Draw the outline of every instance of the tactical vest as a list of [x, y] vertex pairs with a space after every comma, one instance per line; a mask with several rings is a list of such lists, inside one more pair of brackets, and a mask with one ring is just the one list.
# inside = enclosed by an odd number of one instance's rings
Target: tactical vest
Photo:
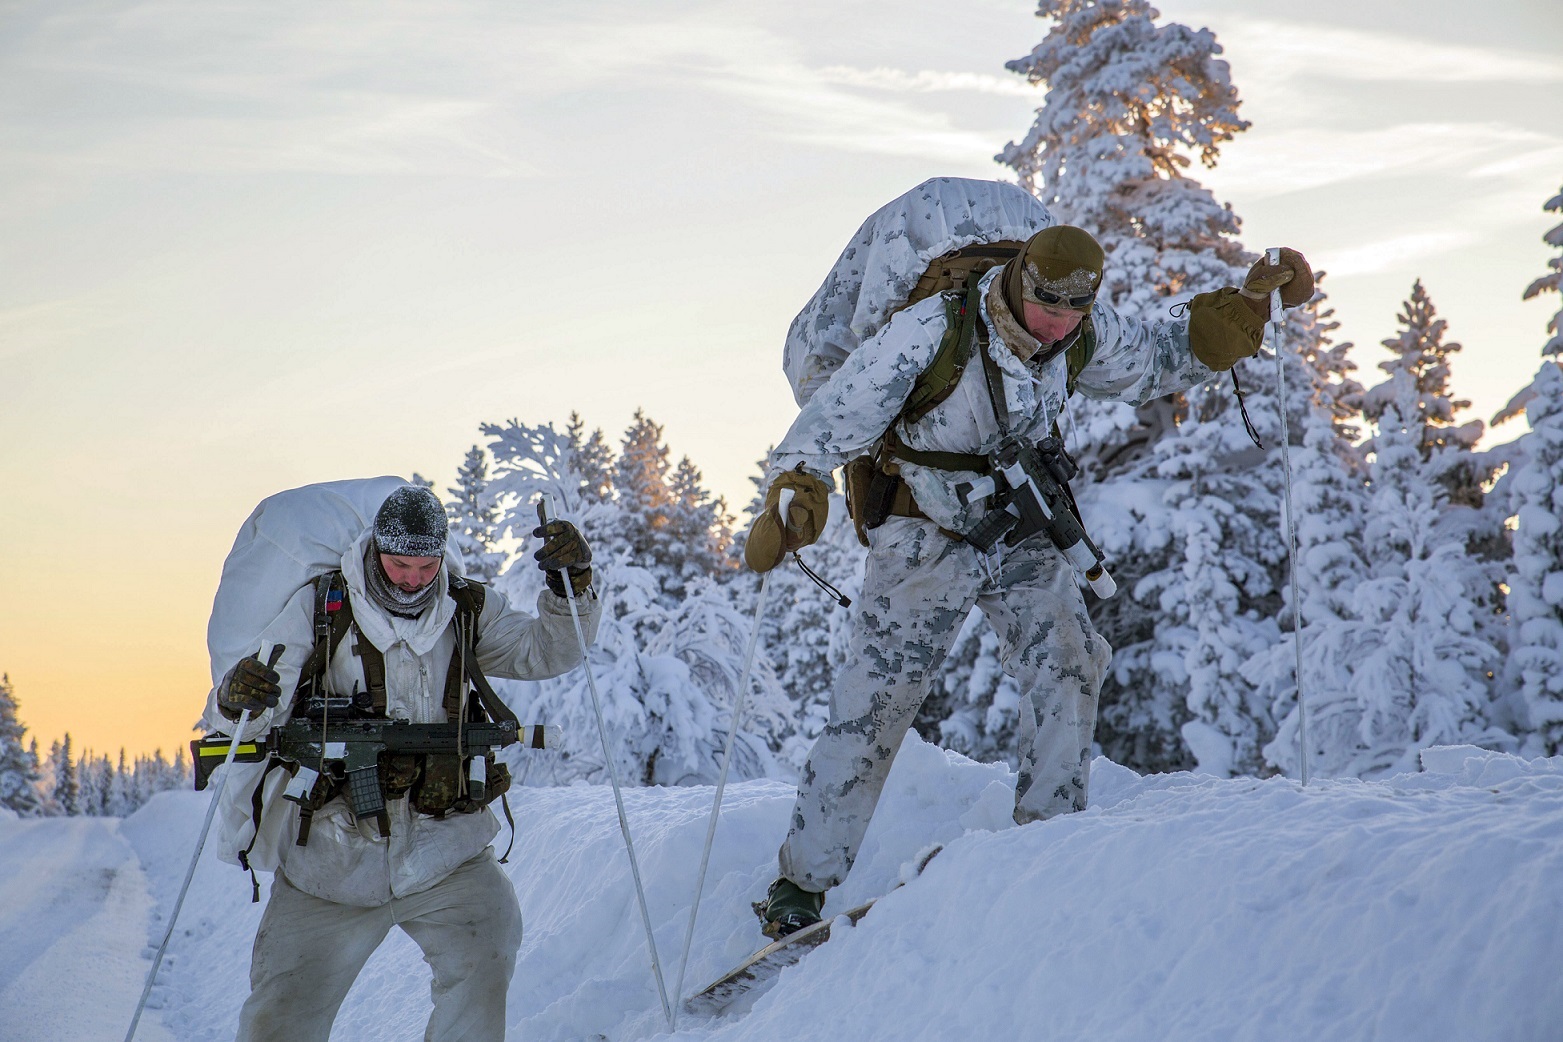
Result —
[[[292, 704], [292, 716], [321, 720], [327, 730], [331, 719], [386, 718], [387, 712], [385, 655], [364, 637], [354, 622], [351, 600], [342, 572], [334, 571], [314, 579], [313, 647], [301, 669]], [[486, 758], [485, 799], [479, 803], [466, 798], [461, 750], [453, 749], [447, 754], [381, 753], [379, 780], [385, 799], [407, 797], [416, 811], [441, 819], [449, 812], [473, 813], [499, 798], [514, 838], [514, 822], [505, 796], [511, 781], [508, 767], [491, 756]], [[498, 696], [476, 662], [477, 628], [487, 594], [483, 583], [452, 574], [447, 592], [457, 605], [452, 621], [457, 637], [446, 676], [443, 704], [448, 720], [509, 722], [519, 726], [518, 718]], [[350, 636], [368, 689], [337, 697], [329, 691], [328, 672], [333, 655]], [[313, 813], [344, 791], [344, 780], [323, 772], [300, 807], [297, 846], [307, 846]], [[283, 764], [272, 758], [252, 795], [253, 838], [237, 859], [248, 870], [248, 856], [258, 838], [266, 773]], [[388, 816], [382, 812], [379, 824], [383, 835], [388, 832]], [[257, 901], [259, 889], [251, 869]]]
[[[898, 425], [923, 418], [951, 395], [973, 357], [986, 357], [990, 340], [988, 327], [981, 317], [981, 275], [1019, 252], [1021, 244], [1001, 243], [967, 247], [935, 262], [920, 281], [909, 304], [924, 298], [917, 291], [945, 284], [931, 276], [937, 266], [950, 280], [943, 292], [945, 307], [945, 330], [932, 362], [919, 374], [905, 403], [871, 453], [848, 462], [845, 472], [848, 510], [862, 545], [868, 546], [866, 532], [881, 525], [888, 516], [925, 517], [899, 473], [899, 461], [937, 469], [987, 473], [991, 465], [985, 454], [912, 450], [901, 443], [895, 432]], [[1070, 336], [1031, 364], [1045, 363], [1064, 351], [1066, 359], [1066, 397], [1073, 394], [1079, 376], [1094, 357], [1097, 341], [1089, 314]], [[961, 255], [978, 250], [981, 255], [961, 270]]]

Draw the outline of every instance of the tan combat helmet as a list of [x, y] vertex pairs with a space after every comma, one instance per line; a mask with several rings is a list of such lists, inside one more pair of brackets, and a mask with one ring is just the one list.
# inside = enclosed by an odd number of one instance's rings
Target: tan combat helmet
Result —
[[1027, 241], [1022, 252], [1007, 263], [1003, 278], [1004, 297], [1014, 315], [1020, 316], [1023, 301], [1076, 310], [1089, 314], [1097, 291], [1100, 286], [1105, 257], [1102, 247], [1089, 232], [1074, 226], [1054, 226], [1038, 232]]

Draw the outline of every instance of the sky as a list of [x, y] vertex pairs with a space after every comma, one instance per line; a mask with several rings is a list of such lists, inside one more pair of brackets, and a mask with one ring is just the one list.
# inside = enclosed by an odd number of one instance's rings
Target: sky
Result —
[[[615, 440], [642, 407], [736, 510], [748, 499], [757, 458], [784, 432], [795, 410], [779, 365], [785, 329], [865, 215], [928, 176], [1006, 177], [992, 154], [1024, 134], [1043, 95], [1003, 67], [1038, 44], [1048, 27], [1020, 0], [833, 2], [376, 3], [0, 1], [0, 538], [13, 551], [0, 580], [0, 662], [42, 747], [69, 730], [79, 750], [169, 751], [186, 741], [208, 683], [203, 633], [222, 560], [243, 517], [267, 494], [314, 481], [416, 470], [446, 489], [484, 421], [565, 422], [573, 410]], [[1556, 252], [1540, 239], [1560, 218], [1541, 209], [1563, 186], [1563, 8], [1548, 0], [1379, 5], [1323, 0], [1291, 13], [1228, 0], [1168, 0], [1161, 18], [1215, 31], [1251, 125], [1198, 177], [1241, 216], [1249, 248], [1290, 244], [1329, 274], [1325, 287], [1367, 383], [1414, 280], [1421, 278], [1458, 343], [1452, 384], [1486, 419], [1530, 380], [1558, 298], [1520, 299]]]

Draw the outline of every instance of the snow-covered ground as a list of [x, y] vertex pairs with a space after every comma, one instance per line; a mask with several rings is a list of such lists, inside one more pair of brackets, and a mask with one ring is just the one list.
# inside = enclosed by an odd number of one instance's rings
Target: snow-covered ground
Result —
[[[509, 998], [512, 1039], [1016, 1039], [1121, 1040], [1354, 1039], [1554, 1042], [1563, 1037], [1563, 758], [1530, 761], [1466, 748], [1429, 751], [1422, 771], [1378, 782], [1217, 779], [1186, 774], [1144, 777], [1098, 759], [1087, 812], [1018, 829], [1009, 823], [1012, 775], [950, 754], [911, 738], [904, 749], [856, 870], [826, 911], [888, 891], [928, 844], [947, 845], [923, 874], [792, 969], [745, 1011], [706, 1021], [685, 1017], [670, 1037], [659, 1005], [610, 791], [593, 786], [525, 790], [516, 795], [517, 839], [508, 869], [526, 914], [526, 938]], [[205, 794], [164, 793], [128, 819], [0, 820], [0, 1040], [122, 1038], [203, 814]], [[245, 875], [208, 857], [200, 865], [139, 1038], [231, 1039], [246, 984], [249, 942], [259, 917]], [[686, 994], [731, 966], [762, 940], [748, 907], [770, 880], [792, 793], [783, 783], [754, 781], [729, 787], [685, 984]], [[625, 796], [669, 988], [675, 978], [712, 790], [632, 789]], [[397, 931], [371, 961], [343, 1008], [333, 1039], [384, 1042], [421, 1039], [429, 1004], [426, 970], [414, 945]]]

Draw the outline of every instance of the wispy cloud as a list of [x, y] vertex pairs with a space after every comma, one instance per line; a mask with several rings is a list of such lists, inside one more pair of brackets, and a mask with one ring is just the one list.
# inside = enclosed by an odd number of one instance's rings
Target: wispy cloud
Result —
[[1334, 278], [1374, 274], [1392, 270], [1408, 262], [1456, 250], [1475, 241], [1476, 235], [1463, 231], [1440, 231], [1399, 236], [1332, 252], [1323, 251], [1309, 258]]
[[1563, 82], [1563, 60], [1512, 50], [1445, 44], [1403, 35], [1294, 23], [1231, 17], [1222, 19], [1221, 38], [1229, 51], [1246, 53], [1253, 68], [1268, 76], [1298, 74], [1347, 80], [1466, 83], [1487, 82], [1546, 84]]
[[887, 91], [912, 93], [963, 92], [1034, 98], [1040, 101], [1044, 91], [1016, 76], [1003, 76], [966, 72], [949, 72], [922, 70], [913, 72], [885, 67], [865, 69], [842, 66], [830, 66], [818, 70], [817, 74], [821, 82]]
[[1563, 139], [1502, 124], [1417, 123], [1357, 131], [1309, 129], [1279, 133], [1249, 132], [1240, 147], [1225, 151], [1219, 168], [1204, 175], [1205, 180], [1225, 191], [1242, 191], [1260, 197], [1417, 170], [1458, 171], [1457, 177], [1486, 178], [1534, 168], [1534, 156], [1563, 150]]

